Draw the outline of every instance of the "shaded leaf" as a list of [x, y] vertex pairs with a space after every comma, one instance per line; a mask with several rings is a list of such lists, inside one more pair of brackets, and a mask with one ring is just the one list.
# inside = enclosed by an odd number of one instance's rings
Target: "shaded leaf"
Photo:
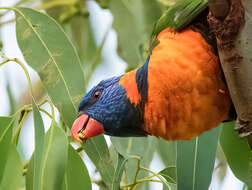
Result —
[[88, 139], [88, 140], [84, 145], [83, 143], [83, 147], [85, 151], [89, 157], [96, 166], [96, 167], [100, 174], [102, 178], [108, 187], [111, 187], [115, 170], [113, 162], [113, 160], [110, 156], [109, 150], [107, 146], [106, 142], [103, 136], [101, 135], [96, 137]]
[[176, 179], [177, 181], [176, 177], [177, 179], [176, 172], [176, 167], [168, 167], [163, 170], [158, 173], [163, 176], [165, 178], [167, 182], [176, 184]]
[[216, 151], [221, 127], [218, 127], [204, 133], [200, 136], [189, 141], [177, 141], [177, 178], [178, 190], [182, 190], [187, 189], [195, 190], [208, 189], [211, 181], [212, 176], [212, 172], [214, 167]]
[[252, 180], [250, 172], [250, 159], [251, 155], [249, 146], [246, 139], [241, 139], [235, 131], [234, 128], [235, 123], [234, 122], [230, 122], [224, 124], [220, 139], [220, 143], [229, 165], [232, 171], [236, 177], [245, 183], [246, 183], [249, 188], [252, 188]]
[[152, 28], [154, 24], [161, 14], [161, 10], [158, 3], [152, 0], [127, 1], [123, 0], [122, 1], [114, 0], [109, 0], [109, 7], [114, 17], [113, 27], [114, 27], [117, 33], [118, 37], [118, 52], [121, 57], [126, 61], [130, 69], [136, 68], [138, 64], [142, 64], [145, 62], [140, 59], [139, 50], [140, 45], [149, 44], [149, 39], [151, 34]]
[[68, 190], [81, 189], [90, 190], [92, 189], [91, 182], [88, 172], [88, 171], [83, 161], [76, 151], [73, 148], [69, 143], [68, 150], [68, 160], [66, 172], [64, 182], [64, 189]]
[[164, 163], [166, 167], [173, 166], [177, 165], [176, 164], [176, 150], [177, 146], [176, 141], [167, 141], [163, 139], [159, 139], [158, 141], [157, 148], [158, 153], [160, 157]]
[[69, 127], [70, 127], [76, 116], [77, 112], [77, 105], [83, 96], [85, 91], [84, 78], [80, 65], [80, 61], [75, 50], [70, 41], [66, 36], [61, 27], [51, 18], [44, 14], [28, 8], [14, 8], [16, 15], [16, 27], [18, 44], [27, 63], [37, 71], [50, 97], [55, 105], [63, 115], [64, 120]]
[[124, 169], [125, 165], [127, 161], [127, 159], [125, 159], [122, 155], [118, 154], [118, 158], [117, 165], [113, 179], [112, 186], [111, 190], [120, 190], [120, 183], [121, 179]]

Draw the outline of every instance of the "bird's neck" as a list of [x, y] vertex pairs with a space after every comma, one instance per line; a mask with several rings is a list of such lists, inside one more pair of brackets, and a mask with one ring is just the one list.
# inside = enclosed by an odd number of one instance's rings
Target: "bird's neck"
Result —
[[148, 93], [148, 84], [147, 80], [148, 74], [148, 67], [149, 57], [148, 57], [145, 63], [142, 67], [137, 70], [134, 70], [127, 73], [122, 76], [119, 82], [125, 89], [126, 91], [127, 97], [130, 101], [132, 104], [137, 105], [144, 104], [142, 103], [146, 102]]

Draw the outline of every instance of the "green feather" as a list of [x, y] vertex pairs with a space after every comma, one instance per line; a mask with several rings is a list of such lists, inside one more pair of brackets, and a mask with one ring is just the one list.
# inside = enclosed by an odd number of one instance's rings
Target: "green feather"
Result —
[[151, 46], [153, 46], [153, 42], [155, 42], [157, 36], [163, 29], [168, 28], [174, 29], [176, 31], [184, 27], [188, 24], [207, 7], [208, 0], [179, 0], [178, 2], [168, 8], [164, 13], [159, 19], [154, 26], [151, 38]]

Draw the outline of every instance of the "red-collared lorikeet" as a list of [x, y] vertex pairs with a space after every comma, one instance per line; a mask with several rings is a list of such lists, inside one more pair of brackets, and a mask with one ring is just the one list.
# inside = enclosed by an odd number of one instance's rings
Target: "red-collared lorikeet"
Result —
[[[183, 4], [182, 8], [177, 4], [173, 7], [169, 8], [165, 16], [161, 17], [154, 29], [153, 36], [156, 45], [147, 59], [144, 65], [138, 69], [127, 73], [121, 76], [111, 78], [102, 81], [88, 92], [79, 105], [79, 115], [72, 127], [72, 137], [78, 141], [82, 142], [89, 138], [102, 134], [123, 137], [144, 136], [151, 135], [163, 138], [167, 140], [189, 140], [215, 127], [228, 118], [229, 112], [232, 104], [226, 84], [223, 79], [223, 75], [220, 66], [215, 44], [215, 38], [208, 32], [208, 28], [206, 20], [206, 14], [201, 13], [199, 17], [188, 25], [189, 21], [206, 8], [206, 1], [195, 0], [202, 3], [201, 7], [195, 5], [195, 1], [189, 0], [183, 0], [189, 4]], [[185, 13], [180, 11], [185, 9]], [[188, 15], [188, 19], [183, 18]], [[162, 28], [164, 25], [169, 27]], [[164, 21], [168, 22], [166, 25]]]

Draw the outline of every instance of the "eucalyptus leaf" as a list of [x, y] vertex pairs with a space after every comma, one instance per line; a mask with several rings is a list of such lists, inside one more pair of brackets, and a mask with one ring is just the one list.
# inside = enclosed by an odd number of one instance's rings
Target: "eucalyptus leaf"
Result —
[[[15, 145], [12, 143], [11, 143], [8, 148], [9, 148], [8, 158], [6, 163], [5, 165], [4, 174], [0, 182], [0, 189], [7, 190], [18, 190], [21, 186], [22, 181], [23, 177], [22, 174], [23, 170], [23, 166], [18, 152]], [[1, 146], [0, 148], [1, 150]], [[1, 155], [2, 157], [2, 154]]]
[[[44, 140], [44, 148], [38, 151], [35, 151], [30, 161], [28, 169], [31, 173], [28, 172], [26, 179], [26, 190], [34, 189], [36, 173], [34, 172], [39, 171], [38, 177], [39, 176], [37, 190], [52, 189], [61, 189], [62, 186], [67, 165], [68, 142], [64, 132], [61, 128], [57, 127], [54, 121], [52, 125], [46, 134]], [[36, 157], [39, 151], [41, 156], [42, 154], [41, 160], [41, 164], [37, 166]], [[37, 167], [40, 166], [36, 171], [34, 167]]]
[[118, 52], [121, 57], [126, 61], [130, 69], [136, 68], [139, 64], [143, 64], [145, 62], [139, 58], [141, 57], [138, 52], [139, 47], [144, 44], [149, 44], [149, 39], [151, 34], [152, 28], [154, 24], [161, 14], [161, 9], [159, 5], [156, 1], [150, 0], [127, 1], [123, 0], [117, 1], [119, 0], [109, 0], [109, 7], [114, 17], [113, 27], [114, 27], [117, 33], [118, 37]]
[[176, 164], [176, 154], [177, 142], [175, 141], [168, 141], [163, 139], [159, 139], [157, 146], [157, 151], [159, 155], [166, 167], [175, 166]]
[[64, 184], [65, 184], [63, 189], [68, 190], [81, 189], [90, 190], [92, 189], [91, 182], [88, 172], [88, 171], [82, 159], [78, 154], [69, 143], [68, 150], [68, 160], [66, 172], [64, 180]]
[[117, 165], [113, 179], [112, 186], [111, 190], [120, 190], [120, 183], [121, 179], [124, 169], [125, 165], [127, 161], [127, 159], [125, 159], [122, 155], [118, 154]]
[[229, 165], [232, 171], [236, 177], [245, 183], [246, 183], [250, 190], [251, 188], [252, 190], [252, 183], [251, 172], [250, 168], [251, 154], [249, 146], [246, 139], [241, 139], [235, 131], [234, 128], [235, 122], [230, 122], [224, 124], [220, 139], [220, 143]]
[[178, 190], [190, 189], [191, 190], [197, 190], [208, 189], [211, 181], [215, 160], [216, 151], [219, 137], [221, 130], [221, 126], [218, 127], [204, 133], [200, 136], [195, 138], [190, 141], [177, 141], [177, 178]]
[[81, 71], [80, 61], [76, 52], [72, 44], [65, 34], [61, 27], [53, 19], [46, 15], [37, 11], [27, 8], [14, 8], [16, 15], [16, 27], [18, 44], [25, 59], [29, 65], [37, 71], [50, 97], [55, 105], [63, 115], [63, 119], [70, 128], [77, 114], [78, 109], [77, 106], [84, 94], [85, 90], [84, 78], [82, 70]]
[[112, 184], [115, 171], [113, 160], [110, 155], [109, 148], [108, 150], [107, 144], [103, 136], [102, 135], [88, 139], [88, 141], [84, 144], [83, 145], [84, 150], [95, 165], [101, 176], [108, 188], [110, 188]]
[[[44, 14], [28, 8], [13, 8], [16, 13], [16, 18], [17, 22], [16, 27], [18, 44], [27, 63], [37, 71], [50, 97], [55, 105], [61, 113], [66, 124], [70, 127], [75, 119], [78, 111], [77, 105], [84, 96], [85, 90], [84, 78], [79, 59], [76, 52], [71, 43], [60, 26], [50, 17]], [[112, 181], [109, 174], [114, 172], [114, 168], [110, 161], [109, 155], [104, 157], [104, 148], [98, 149], [99, 144], [99, 140], [92, 139], [88, 142], [92, 142], [85, 150], [97, 167], [101, 174], [110, 185]], [[96, 155], [104, 164], [105, 168], [110, 168], [108, 174], [105, 169], [98, 165]], [[106, 144], [104, 137], [101, 136], [100, 139]], [[95, 156], [91, 153], [95, 151], [96, 152]], [[107, 155], [108, 151], [105, 154]]]
[[2, 184], [2, 180], [5, 174], [5, 172], [6, 164], [8, 160], [10, 147], [12, 146], [11, 143], [12, 136], [13, 124], [12, 126], [14, 119], [11, 117], [0, 117], [0, 156], [0, 185]]
[[31, 168], [33, 169], [33, 171], [29, 170], [27, 171], [33, 173], [32, 185], [32, 189], [41, 189], [39, 188], [41, 177], [41, 166], [43, 154], [44, 138], [45, 134], [44, 130], [44, 126], [43, 121], [38, 108], [34, 101], [32, 103], [33, 109], [34, 127], [34, 135], [35, 141], [34, 139], [35, 144], [34, 157], [34, 163], [33, 163], [35, 167]]

